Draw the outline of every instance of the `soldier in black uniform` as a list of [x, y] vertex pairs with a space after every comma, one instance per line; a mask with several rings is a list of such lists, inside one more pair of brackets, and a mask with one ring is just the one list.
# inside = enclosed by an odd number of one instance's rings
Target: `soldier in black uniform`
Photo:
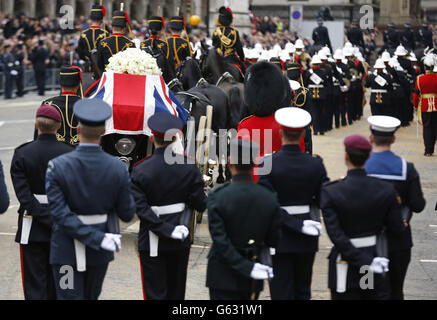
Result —
[[190, 42], [180, 36], [182, 32], [185, 28], [185, 20], [183, 16], [176, 16], [171, 19], [170, 24], [171, 38], [168, 39], [168, 43], [170, 59], [170, 63], [174, 66], [175, 70], [177, 70], [183, 61], [188, 57], [192, 57], [193, 55], [191, 46]]
[[154, 51], [156, 50], [160, 50], [163, 56], [169, 59], [169, 50], [167, 40], [164, 41], [160, 39], [159, 34], [165, 27], [163, 17], [153, 16], [148, 20], [149, 25], [149, 29], [151, 34], [149, 39], [144, 40], [141, 44], [141, 49], [145, 49], [149, 47]]
[[135, 47], [134, 43], [124, 35], [129, 22], [128, 21], [125, 12], [121, 11], [114, 11], [112, 21], [113, 34], [110, 36], [100, 41], [98, 45], [98, 50], [97, 54], [98, 66], [101, 70], [105, 70], [110, 58], [114, 55], [121, 51], [131, 48]]
[[312, 59], [312, 68], [305, 74], [304, 78], [304, 82], [305, 86], [309, 89], [308, 94], [310, 100], [311, 106], [311, 115], [313, 120], [313, 124], [314, 136], [319, 134], [324, 135], [325, 131], [324, 120], [323, 114], [326, 113], [327, 89], [330, 85], [331, 80], [325, 70], [320, 67], [322, 62], [316, 54]]
[[[391, 184], [372, 177], [368, 177], [364, 169], [372, 147], [364, 137], [357, 135], [346, 137], [344, 142], [346, 149], [345, 159], [348, 170], [346, 178], [326, 184], [322, 189], [321, 204], [325, 225], [330, 239], [334, 245], [329, 256], [329, 286], [333, 300], [350, 300], [389, 299], [389, 290], [388, 277], [382, 273], [389, 271], [387, 253], [381, 241], [381, 233], [384, 228], [388, 234], [400, 234], [406, 228], [402, 225], [400, 207], [395, 189]], [[374, 277], [373, 281], [368, 280], [362, 277]], [[373, 282], [373, 289], [369, 284]]]
[[[321, 158], [312, 156], [302, 152], [299, 146], [300, 140], [305, 134], [305, 128], [311, 121], [310, 113], [298, 108], [282, 108], [275, 113], [276, 121], [282, 126], [280, 132], [282, 143], [282, 150], [270, 156], [272, 169], [268, 175], [260, 176], [259, 183], [276, 192], [281, 206], [282, 226], [282, 235], [272, 260], [275, 276], [271, 282], [271, 295], [273, 300], [310, 300], [311, 294], [312, 268], [316, 252], [318, 251], [318, 237], [321, 231], [320, 216], [320, 194], [323, 183], [329, 180]], [[310, 214], [312, 205], [316, 210], [319, 217]]]
[[215, 300], [256, 300], [264, 285], [261, 280], [270, 279], [274, 276], [269, 260], [270, 255], [269, 247], [276, 247], [280, 236], [280, 207], [276, 196], [266, 188], [254, 183], [251, 174], [254, 164], [253, 154], [258, 154], [258, 146], [249, 140], [235, 139], [231, 143], [231, 154], [228, 158], [228, 163], [233, 176], [232, 181], [215, 189], [209, 194], [208, 203], [208, 216], [209, 228], [212, 239], [212, 244], [208, 257], [208, 262], [206, 284], [210, 291], [210, 299]]
[[218, 26], [214, 32], [212, 39], [213, 45], [216, 49], [219, 54], [224, 57], [227, 62], [234, 65], [239, 66], [240, 71], [244, 77], [246, 71], [246, 67], [243, 61], [245, 61], [245, 57], [238, 30], [232, 25], [233, 19], [233, 15], [231, 10], [222, 6], [219, 10], [219, 15], [217, 19], [217, 24]]
[[101, 28], [102, 21], [105, 15], [105, 11], [104, 7], [97, 4], [92, 6], [90, 17], [91, 21], [91, 27], [85, 31], [81, 33], [80, 39], [78, 43], [77, 52], [80, 58], [81, 59], [87, 62], [88, 66], [94, 71], [95, 77], [97, 80], [96, 69], [97, 65], [93, 65], [98, 61], [94, 61], [91, 59], [96, 59], [92, 56], [97, 53], [97, 47], [100, 41], [104, 39], [109, 35], [107, 31]]
[[[327, 100], [325, 120], [325, 128], [327, 132], [333, 129], [333, 116], [338, 105], [337, 101], [340, 94], [340, 86], [345, 84], [337, 69], [335, 63], [328, 60], [327, 47], [326, 47], [320, 51], [323, 51], [318, 53], [322, 61], [321, 68], [325, 70], [330, 80], [329, 83], [329, 87], [327, 91]], [[339, 127], [339, 123], [336, 123], [336, 126]]]
[[365, 47], [363, 36], [363, 32], [361, 30], [358, 26], [358, 23], [355, 19], [351, 24], [350, 28], [347, 32], [347, 37], [349, 41], [350, 42], [355, 46], [360, 47], [358, 48], [364, 49]]
[[418, 42], [418, 47], [425, 48], [429, 47], [429, 49], [433, 48], [433, 34], [432, 30], [429, 29], [428, 23], [424, 22], [422, 25], [422, 29], [419, 30], [416, 38]]
[[61, 125], [61, 115], [53, 106], [43, 105], [37, 110], [35, 127], [38, 131], [38, 137], [36, 141], [23, 144], [15, 150], [11, 165], [11, 176], [16, 195], [20, 205], [18, 212], [18, 228], [15, 241], [20, 244], [20, 252], [22, 264], [22, 275], [24, 296], [26, 300], [36, 300], [56, 299], [56, 294], [52, 271], [49, 262], [51, 232], [52, 228], [52, 221], [48, 207], [48, 203], [45, 188], [45, 176], [48, 164], [50, 160], [73, 150], [72, 147], [57, 141], [56, 134]]
[[[347, 115], [347, 102], [346, 98], [347, 96], [347, 92], [349, 89], [348, 85], [350, 82], [351, 77], [347, 65], [343, 61], [343, 56], [342, 49], [337, 49], [333, 57], [336, 60], [334, 65], [338, 72], [343, 82], [339, 82], [339, 88], [335, 88], [334, 95], [334, 103], [335, 107], [334, 112], [334, 116], [336, 128], [340, 126], [346, 126], [347, 124], [346, 113]], [[333, 86], [338, 87], [336, 81]]]
[[360, 109], [362, 109], [363, 96], [362, 91], [362, 84], [361, 86], [362, 77], [365, 72], [364, 65], [354, 56], [353, 49], [349, 49], [345, 52], [345, 56], [347, 59], [347, 66], [349, 70], [351, 77], [351, 84], [349, 89], [347, 98], [348, 102], [348, 121], [351, 126], [352, 122], [360, 119]]
[[[167, 161], [166, 155], [167, 150], [176, 139], [175, 134], [184, 126], [179, 118], [168, 113], [160, 113], [151, 117], [148, 122], [153, 134], [152, 140], [156, 148], [153, 154], [135, 166], [132, 172], [132, 191], [136, 202], [137, 214], [140, 219], [140, 227], [138, 244], [141, 266], [144, 299], [157, 300], [183, 300], [185, 296], [187, 270], [190, 247], [189, 230], [183, 223], [185, 213], [191, 214], [192, 210], [203, 212], [206, 208], [206, 196], [201, 173], [194, 164], [189, 164], [186, 157], [172, 153], [171, 163]], [[169, 132], [173, 132], [171, 136], [167, 139]]]
[[318, 25], [319, 26], [314, 29], [312, 34], [312, 38], [314, 42], [314, 46], [325, 47], [323, 46], [328, 46], [331, 51], [332, 51], [331, 42], [329, 36], [328, 29], [324, 26], [323, 25], [323, 19], [318, 17], [317, 21]]
[[415, 40], [414, 31], [413, 31], [410, 23], [406, 23], [404, 24], [405, 30], [401, 33], [401, 37], [400, 42], [408, 51], [414, 51], [415, 49]]
[[5, 182], [5, 178], [1, 161], [0, 162], [0, 214], [6, 212], [9, 206], [10, 201], [9, 196]]
[[374, 67], [375, 71], [374, 73], [370, 73], [366, 81], [365, 86], [371, 89], [370, 103], [372, 115], [393, 115], [397, 106], [391, 103], [391, 93], [393, 89], [392, 79], [388, 73], [384, 73], [385, 66], [382, 60], [378, 59], [376, 62]]
[[391, 290], [390, 299], [395, 300], [403, 300], [403, 284], [411, 257], [411, 249], [413, 245], [410, 223], [412, 216], [412, 212], [418, 213], [424, 210], [426, 202], [423, 196], [420, 181], [420, 177], [413, 164], [398, 156], [390, 151], [391, 147], [395, 140], [395, 132], [401, 124], [397, 118], [385, 117], [370, 117], [368, 120], [371, 126], [371, 132], [370, 141], [373, 145], [373, 151], [369, 159], [366, 164], [366, 171], [368, 175], [388, 181], [392, 183], [400, 196], [402, 212], [402, 220], [406, 228], [401, 234], [392, 236], [388, 238], [389, 257], [390, 262], [389, 264], [390, 292]]
[[383, 32], [383, 36], [384, 46], [390, 53], [394, 53], [393, 52], [399, 44], [400, 40], [399, 33], [394, 29], [394, 25], [395, 26], [393, 22], [389, 22], [387, 26], [388, 28]]
[[[78, 91], [82, 81], [80, 69], [76, 67], [62, 67], [60, 73], [60, 77], [61, 95], [46, 100], [41, 104], [47, 104], [55, 107], [61, 113], [61, 126], [56, 135], [57, 140], [76, 147], [79, 143], [79, 139], [77, 133], [77, 121], [73, 112], [73, 107], [76, 102], [81, 99], [78, 95]], [[36, 140], [37, 136], [37, 131], [35, 130], [34, 140]]]

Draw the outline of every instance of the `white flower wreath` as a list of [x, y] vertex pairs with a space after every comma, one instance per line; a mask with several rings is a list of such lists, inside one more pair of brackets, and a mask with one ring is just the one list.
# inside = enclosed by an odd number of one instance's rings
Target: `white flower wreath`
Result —
[[137, 48], [129, 48], [125, 50], [116, 54], [109, 59], [109, 63], [106, 68], [106, 71], [111, 72], [124, 74], [141, 75], [152, 75], [161, 76], [162, 72], [158, 66], [155, 58], [154, 58], [149, 54], [142, 50]]

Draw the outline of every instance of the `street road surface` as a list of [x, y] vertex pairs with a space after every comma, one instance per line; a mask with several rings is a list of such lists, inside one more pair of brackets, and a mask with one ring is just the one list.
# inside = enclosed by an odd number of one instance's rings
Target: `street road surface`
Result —
[[[398, 131], [396, 142], [393, 149], [399, 155], [414, 163], [421, 177], [422, 186], [427, 202], [424, 212], [413, 216], [412, 225], [414, 246], [405, 286], [405, 299], [437, 299], [437, 213], [434, 209], [437, 199], [437, 156], [427, 158], [423, 156], [424, 149], [421, 130], [417, 133], [416, 123], [408, 128], [402, 128]], [[29, 95], [23, 98], [8, 101], [0, 100], [0, 158], [4, 167], [7, 185], [11, 200], [11, 204], [7, 212], [0, 217], [0, 299], [23, 299], [22, 283], [21, 279], [19, 247], [13, 240], [17, 227], [17, 215], [18, 203], [13, 190], [9, 172], [14, 148], [33, 138], [35, 112], [43, 99], [35, 95]], [[143, 299], [139, 261], [136, 249], [136, 235], [139, 225], [135, 219], [132, 223], [122, 225], [122, 249], [110, 265], [104, 284], [100, 299], [107, 300], [117, 299], [124, 300]], [[369, 127], [366, 119], [370, 114], [368, 105], [365, 110], [365, 118], [351, 126], [331, 131], [324, 136], [314, 136], [314, 153], [322, 157], [331, 180], [338, 179], [345, 175], [343, 139], [348, 135], [357, 133], [369, 137]], [[209, 294], [205, 284], [207, 257], [211, 241], [207, 225], [207, 216], [204, 214], [204, 221], [199, 227], [196, 234], [195, 243], [191, 249], [186, 294], [186, 300], [202, 300], [209, 299]], [[330, 299], [330, 294], [327, 288], [327, 256], [332, 245], [325, 231], [320, 240], [320, 249], [316, 257], [313, 270], [312, 299]], [[267, 283], [260, 299], [270, 299]]]

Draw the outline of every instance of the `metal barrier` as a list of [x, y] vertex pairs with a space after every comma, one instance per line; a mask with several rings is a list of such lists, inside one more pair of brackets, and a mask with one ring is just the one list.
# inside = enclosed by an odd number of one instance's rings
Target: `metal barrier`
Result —
[[[60, 69], [56, 68], [52, 68], [50, 69], [46, 69], [46, 77], [45, 90], [58, 90], [60, 86], [59, 83], [59, 75]], [[23, 75], [23, 81], [24, 91], [27, 92], [32, 91], [36, 91], [37, 89], [35, 78], [35, 73], [34, 69], [25, 69]], [[0, 72], [0, 95], [4, 95], [5, 80], [5, 76], [3, 72]], [[14, 90], [16, 90], [15, 79], [13, 79], [14, 85]]]

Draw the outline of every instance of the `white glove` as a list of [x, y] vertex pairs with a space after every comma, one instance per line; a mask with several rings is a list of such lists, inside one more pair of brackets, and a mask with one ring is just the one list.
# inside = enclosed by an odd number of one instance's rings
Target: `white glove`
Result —
[[322, 231], [322, 227], [320, 222], [315, 221], [311, 220], [304, 220], [304, 224], [302, 228], [302, 233], [312, 236], [318, 236], [320, 235]]
[[19, 75], [17, 74], [19, 73], [15, 70], [13, 70], [9, 73], [13, 76]]
[[117, 251], [121, 249], [121, 235], [117, 234], [114, 234], [106, 233], [103, 239], [101, 244], [101, 248], [108, 251], [113, 251], [111, 252]]
[[273, 269], [270, 267], [259, 263], [255, 263], [250, 275], [251, 278], [257, 280], [263, 280], [271, 278], [273, 278]]
[[389, 264], [389, 259], [382, 257], [375, 257], [373, 260], [371, 265], [370, 268], [374, 273], [381, 274], [384, 272], [388, 272], [389, 270], [388, 266]]
[[179, 225], [177, 226], [176, 226], [171, 235], [171, 238], [177, 240], [184, 240], [188, 237], [189, 233], [189, 231], [187, 227], [183, 225]]

